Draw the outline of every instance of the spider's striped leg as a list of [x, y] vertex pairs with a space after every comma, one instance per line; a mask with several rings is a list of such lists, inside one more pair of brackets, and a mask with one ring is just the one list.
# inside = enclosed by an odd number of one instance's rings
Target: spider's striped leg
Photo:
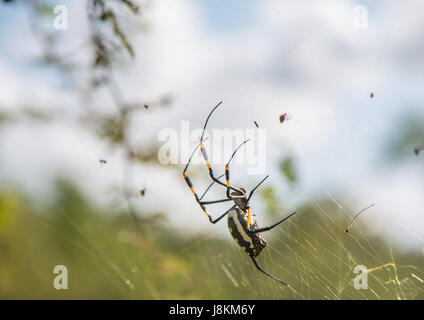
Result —
[[[183, 176], [186, 182], [193, 194], [195, 198], [197, 203], [199, 204], [203, 211], [208, 217], [210, 222], [212, 223], [216, 223], [217, 222], [224, 216], [228, 213], [228, 211], [223, 215], [214, 221], [211, 216], [209, 214], [206, 209], [206, 205], [209, 204], [231, 201], [231, 199], [226, 199], [211, 201], [205, 202], [201, 202], [198, 196], [193, 187], [193, 185], [190, 179], [186, 173], [191, 162], [192, 158], [200, 145], [200, 143], [194, 150], [191, 155], [185, 168], [183, 172]], [[206, 193], [210, 187], [209, 187], [203, 195], [202, 198]]]
[[[203, 199], [207, 192], [208, 192], [215, 182], [212, 182], [208, 187], [200, 198], [199, 200], [200, 200], [201, 204], [206, 205], [219, 203], [231, 201], [233, 200], [230, 198], [223, 199], [219, 200], [207, 201], [201, 201]], [[224, 174], [220, 176], [219, 175], [218, 179], [222, 178], [225, 174]]]
[[249, 139], [243, 141], [235, 150], [231, 156], [225, 167], [226, 184], [227, 190], [227, 197], [230, 197], [230, 190], [231, 188], [229, 180], [230, 176], [229, 171], [229, 166], [231, 161], [237, 152], [243, 145], [249, 141]]
[[277, 281], [286, 286], [287, 286], [287, 283], [286, 283], [270, 274], [263, 270], [259, 265], [257, 261], [254, 256], [251, 256], [251, 258], [254, 264], [258, 270], [266, 275], [271, 278]]
[[[202, 200], [206, 194], [215, 183], [214, 180], [207, 188], [204, 192], [200, 198], [200, 200]], [[223, 174], [216, 179], [218, 179], [222, 178], [225, 174]]]
[[[230, 183], [229, 178], [230, 180], [229, 166], [231, 161], [237, 152], [243, 145], [249, 141], [249, 139], [248, 139], [244, 141], [235, 149], [235, 150], [231, 156], [225, 167], [226, 185], [227, 189], [226, 190], [227, 197], [230, 198], [232, 197], [230, 193]], [[250, 212], [250, 208], [248, 208], [247, 211], [248, 215], [247, 218], [247, 227], [249, 230], [250, 226], [251, 218]], [[244, 197], [245, 195], [243, 194], [242, 196]], [[237, 196], [233, 196], [233, 198], [235, 197]]]
[[224, 217], [232, 210], [237, 206], [235, 205], [234, 205], [223, 214], [219, 217], [214, 220], [209, 221], [214, 224], [216, 224], [218, 222]]
[[[222, 103], [222, 101], [215, 106], [209, 114], [205, 122], [200, 140], [200, 147], [202, 155], [207, 166], [209, 171], [209, 174], [212, 180], [216, 183], [223, 186], [231, 189], [235, 191], [237, 191], [237, 189], [231, 186], [227, 186], [217, 178], [214, 175], [213, 170], [209, 162], [208, 157], [208, 156], [204, 147], [203, 142], [207, 139], [203, 140], [204, 136], [208, 122], [213, 113]], [[229, 198], [228, 194], [227, 192], [227, 197]]]
[[200, 201], [200, 200], [197, 194], [194, 190], [193, 186], [189, 177], [184, 172], [183, 174], [184, 178], [193, 194], [195, 198], [197, 203], [199, 204], [203, 211], [208, 217], [210, 222], [214, 224], [216, 223], [227, 214], [230, 210], [226, 211], [223, 215], [214, 220], [207, 211], [206, 209], [206, 205], [210, 204], [219, 203], [230, 201], [232, 201], [232, 199], [226, 199], [211, 201], [204, 202]]
[[[202, 140], [200, 143], [200, 147], [202, 155], [209, 172], [209, 174], [211, 178], [214, 182], [227, 188], [227, 185], [214, 176], [214, 173], [210, 163], [208, 157], [207, 153], [205, 149]], [[235, 190], [237, 190], [236, 189], [230, 186], [228, 187]]]
[[234, 201], [231, 199], [226, 198], [226, 199], [215, 200], [211, 201], [200, 201], [199, 203], [203, 205], [215, 204], [220, 203], [231, 201]]
[[280, 221], [270, 226], [262, 228], [257, 229], [252, 231], [254, 233], [258, 233], [268, 231], [272, 229], [281, 223], [288, 219], [295, 214], [297, 213], [295, 212], [293, 212], [293, 213], [286, 217]]
[[193, 194], [195, 198], [197, 203], [199, 204], [203, 211], [208, 217], [211, 222], [212, 222], [212, 218], [211, 217], [207, 211], [205, 205], [201, 203], [198, 196], [193, 187], [193, 185], [190, 179], [186, 174], [187, 173], [183, 172], [183, 176], [186, 182]]
[[203, 211], [208, 217], [211, 222], [212, 222], [212, 219], [206, 209], [205, 205], [204, 205], [201, 203], [199, 198], [193, 187], [193, 185], [190, 179], [187, 175], [186, 173], [190, 164], [191, 160], [198, 148], [199, 148], [200, 144], [196, 146], [191, 155], [183, 172], [183, 176], [186, 182], [193, 194], [195, 198], [197, 203], [199, 204]]

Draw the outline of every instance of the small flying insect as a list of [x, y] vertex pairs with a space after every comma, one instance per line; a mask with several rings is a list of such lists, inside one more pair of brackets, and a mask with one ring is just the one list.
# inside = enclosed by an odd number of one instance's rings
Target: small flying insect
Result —
[[284, 123], [282, 122], [287, 121], [291, 119], [293, 117], [290, 114], [286, 113], [282, 114], [281, 114], [279, 118], [280, 123]]
[[146, 104], [144, 104], [144, 108], [147, 109], [150, 107]]
[[259, 126], [257, 122], [258, 121], [254, 121], [255, 126], [258, 128], [259, 128]]
[[103, 159], [99, 159], [99, 163], [104, 164], [108, 163], [107, 162], [107, 161]]
[[[295, 212], [274, 224], [270, 226], [261, 228], [257, 224], [255, 215], [251, 215], [251, 210], [249, 202], [254, 192], [268, 177], [268, 175], [254, 187], [248, 195], [244, 188], [240, 187], [235, 187], [230, 184], [230, 174], [229, 169], [230, 163], [238, 150], [250, 140], [246, 140], [237, 147], [231, 156], [225, 167], [225, 173], [218, 177], [216, 177], [210, 164], [203, 142], [207, 140], [203, 138], [209, 120], [214, 111], [223, 103], [219, 102], [212, 110], [207, 117], [199, 143], [193, 151], [183, 172], [183, 176], [187, 184], [194, 196], [196, 201], [207, 216], [212, 224], [215, 224], [227, 215], [227, 222], [230, 233], [239, 246], [243, 248], [250, 257], [253, 263], [258, 270], [273, 279], [287, 286], [287, 284], [281, 280], [268, 273], [259, 266], [256, 257], [260, 254], [267, 244], [261, 233], [268, 231], [272, 229], [288, 219], [296, 213]], [[203, 158], [209, 172], [212, 182], [200, 198], [194, 190], [192, 182], [186, 173], [192, 158], [199, 147]], [[209, 201], [201, 201], [214, 183], [218, 184], [226, 189], [226, 198], [224, 199]], [[233, 202], [234, 205], [214, 220], [205, 207], [205, 206], [224, 202]], [[225, 175], [225, 183], [219, 179]]]
[[145, 196], [146, 192], [146, 188], [144, 187], [140, 190], [140, 194], [143, 198]]
[[346, 233], [349, 233], [349, 230], [352, 224], [361, 213], [370, 208], [374, 206], [375, 204], [376, 203], [372, 204], [358, 212], [352, 219], [349, 224], [345, 230]]
[[424, 145], [420, 146], [418, 146], [414, 148], [414, 151], [417, 156], [420, 154], [420, 151], [424, 150]]
[[370, 94], [370, 95], [371, 100], [374, 96], [374, 93], [372, 91]]

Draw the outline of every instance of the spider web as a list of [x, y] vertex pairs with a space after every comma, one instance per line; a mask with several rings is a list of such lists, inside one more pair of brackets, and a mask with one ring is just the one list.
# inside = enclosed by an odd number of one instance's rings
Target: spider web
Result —
[[[119, 296], [110, 296], [97, 289], [95, 297], [170, 299], [382, 299], [424, 299], [424, 252], [407, 251], [395, 241], [378, 236], [378, 232], [360, 216], [353, 224], [348, 234], [344, 231], [357, 211], [345, 206], [343, 199], [336, 196], [325, 187], [321, 187], [323, 197], [310, 199], [304, 204], [296, 208], [297, 214], [264, 235], [268, 245], [257, 259], [265, 271], [288, 283], [286, 287], [258, 272], [242, 248], [238, 246], [226, 231], [224, 237], [216, 234], [194, 235], [183, 234], [183, 241], [174, 241], [173, 226], [164, 231], [157, 225], [141, 226], [140, 230], [127, 230], [128, 226], [97, 227], [95, 222], [79, 224], [65, 208], [62, 213], [69, 228], [77, 231], [71, 235], [56, 230], [53, 226], [42, 226], [58, 239], [63, 238], [78, 250], [78, 259], [73, 256], [71, 260], [81, 260], [82, 275], [93, 266], [88, 263], [87, 256], [105, 276], [107, 288]], [[368, 270], [368, 288], [356, 290], [354, 286], [355, 278], [354, 268], [363, 264]], [[424, 249], [424, 239], [400, 223], [396, 223], [397, 227], [415, 240]], [[257, 219], [261, 228], [278, 218], [260, 214], [258, 209]], [[214, 230], [227, 231], [225, 219], [216, 225], [209, 225], [205, 216], [205, 223]], [[200, 208], [193, 202], [193, 213], [201, 215]], [[197, 186], [199, 197], [205, 189]], [[198, 166], [204, 173], [204, 163]], [[285, 216], [293, 211], [283, 210]], [[43, 285], [50, 285], [50, 281], [44, 281]], [[76, 298], [82, 298], [78, 291]], [[213, 212], [224, 212], [219, 209]]]
[[[289, 284], [285, 287], [257, 271], [247, 255], [231, 238], [229, 234], [225, 236], [226, 244], [216, 243], [216, 239], [207, 237], [196, 239], [184, 250], [188, 260], [202, 271], [202, 277], [193, 276], [192, 280], [196, 285], [204, 287], [201, 298], [214, 299], [239, 298], [248, 299], [424, 299], [424, 252], [408, 251], [396, 241], [382, 237], [374, 227], [360, 216], [353, 224], [348, 233], [345, 232], [347, 226], [358, 210], [353, 210], [345, 206], [342, 198], [338, 198], [325, 187], [321, 185], [321, 198], [309, 198], [301, 207], [297, 208], [297, 214], [271, 231], [264, 233], [268, 245], [258, 258], [258, 262], [266, 271]], [[356, 266], [364, 266], [367, 270], [367, 288], [355, 289], [355, 278], [361, 278], [361, 274], [354, 272]], [[396, 221], [395, 226], [417, 240], [420, 246], [424, 248], [424, 240]], [[265, 222], [268, 217], [258, 216], [260, 227], [271, 224]], [[203, 252], [202, 257], [197, 256], [196, 252]], [[220, 223], [220, 228], [224, 228], [225, 221]], [[284, 210], [287, 216], [292, 211]], [[275, 216], [272, 221], [278, 220]]]
[[[328, 197], [324, 200], [313, 199], [309, 205], [298, 210], [298, 214], [284, 224], [263, 235], [267, 238], [268, 246], [258, 258], [260, 265], [266, 270], [289, 284], [287, 288], [256, 271], [250, 260], [241, 248], [235, 244], [224, 248], [220, 253], [210, 253], [202, 240], [195, 241], [191, 247], [187, 248], [187, 252], [201, 250], [205, 252], [206, 258], [200, 259], [188, 256], [204, 273], [204, 277], [199, 284], [207, 288], [205, 298], [215, 299], [227, 297], [220, 288], [231, 286], [240, 298], [257, 299], [392, 299], [415, 299], [424, 297], [424, 266], [421, 252], [417, 257], [384, 239], [374, 235], [372, 226], [362, 221], [355, 221], [354, 225], [349, 233], [345, 233], [346, 226], [354, 214], [342, 205], [327, 189], [323, 188]], [[368, 270], [368, 289], [354, 289], [354, 279], [359, 275], [354, 273], [354, 267], [363, 264]], [[424, 239], [417, 238], [422, 244]]]
[[[176, 238], [174, 228], [162, 229], [158, 224], [127, 229], [135, 223], [120, 224], [107, 222], [104, 217], [92, 217], [93, 220], [78, 222], [70, 208], [65, 208], [59, 212], [64, 218], [64, 225], [71, 230], [64, 232], [54, 224], [40, 223], [41, 218], [28, 214], [37, 223], [36, 234], [53, 236], [55, 241], [40, 242], [40, 248], [44, 248], [45, 244], [64, 240], [76, 250], [67, 263], [63, 250], [31, 250], [28, 254], [38, 256], [40, 251], [50, 256], [42, 261], [63, 261], [65, 265], [78, 261], [80, 271], [73, 265], [74, 278], [87, 277], [87, 270], [100, 270], [104, 278], [99, 277], [97, 283], [88, 282], [87, 288], [96, 297], [168, 299], [387, 299], [424, 299], [424, 252], [407, 251], [396, 242], [380, 237], [371, 224], [360, 216], [353, 224], [348, 234], [344, 230], [357, 211], [351, 210], [344, 205], [344, 201], [322, 186], [323, 198], [312, 198], [305, 204], [296, 208], [297, 214], [272, 230], [263, 234], [268, 244], [257, 260], [266, 271], [288, 283], [286, 287], [258, 272], [242, 248], [238, 246], [226, 231], [224, 237], [216, 234], [187, 235], [182, 232], [180, 238]], [[354, 268], [363, 264], [368, 270], [368, 288], [356, 290], [354, 286], [355, 277]], [[424, 239], [398, 222], [397, 227], [416, 241], [424, 249]], [[275, 221], [276, 217], [257, 214], [260, 227], [269, 225], [269, 221]], [[218, 230], [227, 231], [225, 218], [220, 224], [209, 225], [214, 232]], [[50, 281], [44, 280], [36, 285], [42, 290], [44, 285], [46, 292], [51, 292]], [[75, 298], [81, 298], [81, 291], [75, 291]], [[50, 277], [50, 273], [46, 272], [45, 277]], [[283, 210], [287, 216], [290, 211]]]

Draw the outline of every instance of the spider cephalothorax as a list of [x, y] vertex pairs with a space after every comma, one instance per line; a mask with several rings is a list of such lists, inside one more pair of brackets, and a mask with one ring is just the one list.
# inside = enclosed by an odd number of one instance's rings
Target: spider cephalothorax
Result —
[[233, 191], [230, 193], [230, 197], [232, 198], [235, 203], [241, 210], [246, 211], [250, 209], [248, 200], [247, 198], [245, 189], [240, 187], [239, 190]]
[[[246, 140], [237, 147], [225, 167], [225, 173], [217, 178], [214, 173], [209, 161], [203, 142], [207, 139], [203, 139], [207, 124], [212, 114], [222, 102], [220, 102], [209, 114], [204, 125], [202, 134], [199, 145], [194, 150], [183, 172], [183, 176], [190, 189], [194, 195], [197, 202], [208, 217], [210, 222], [214, 224], [228, 214], [227, 221], [230, 233], [236, 242], [248, 253], [257, 269], [272, 278], [284, 284], [284, 282], [263, 270], [257, 263], [256, 258], [266, 246], [266, 242], [260, 233], [270, 230], [295, 214], [295, 212], [278, 222], [268, 227], [260, 228], [257, 225], [255, 216], [251, 214], [251, 209], [248, 203], [254, 192], [268, 177], [267, 176], [247, 194], [245, 189], [241, 187], [237, 188], [230, 185], [230, 174], [229, 169], [230, 163], [236, 153], [248, 140]], [[192, 183], [186, 172], [193, 156], [199, 146], [203, 157], [209, 172], [212, 182], [200, 198], [194, 190]], [[211, 216], [207, 211], [205, 206], [218, 203], [231, 201], [235, 204], [220, 216], [213, 220]], [[212, 201], [202, 201], [203, 198], [215, 182], [216, 183], [226, 188], [226, 198]], [[224, 175], [226, 179], [225, 183], [220, 180]]]

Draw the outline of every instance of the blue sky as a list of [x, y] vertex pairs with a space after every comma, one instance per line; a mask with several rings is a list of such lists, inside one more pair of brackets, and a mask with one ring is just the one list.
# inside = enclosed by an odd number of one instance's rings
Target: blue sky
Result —
[[255, 10], [260, 7], [260, 2], [253, 0], [246, 0], [248, 1], [239, 0], [227, 1], [223, 0], [211, 1], [203, 0], [197, 1], [193, 0], [192, 2], [194, 6], [199, 6], [203, 15], [204, 15], [206, 24], [210, 29], [210, 30], [218, 33], [223, 32], [227, 33], [230, 32], [236, 32], [240, 30], [251, 28], [255, 23]]

